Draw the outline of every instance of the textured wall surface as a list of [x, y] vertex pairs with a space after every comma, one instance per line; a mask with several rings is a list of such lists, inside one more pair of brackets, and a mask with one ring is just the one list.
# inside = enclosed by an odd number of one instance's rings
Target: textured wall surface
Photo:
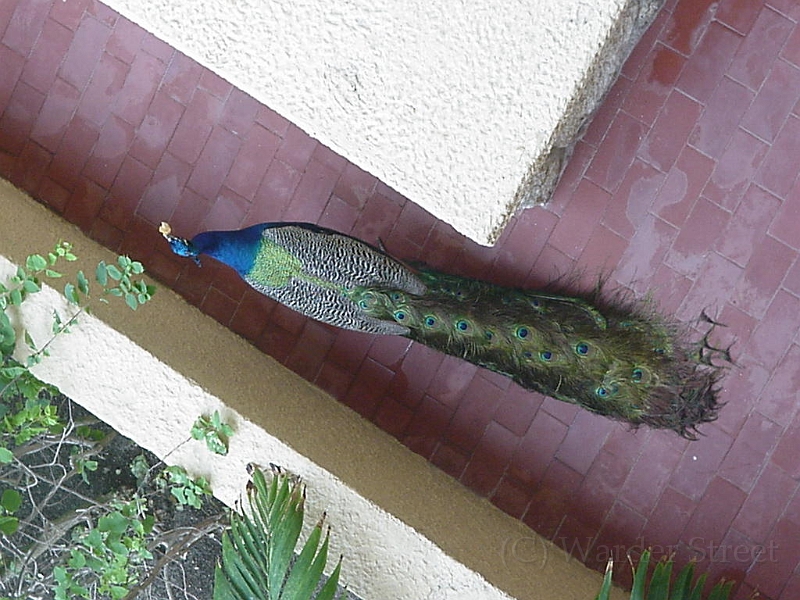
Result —
[[536, 0], [428, 1], [354, 0], [331, 3], [302, 0], [108, 0], [107, 4], [257, 98], [323, 142], [479, 243], [492, 243], [518, 206], [537, 201], [542, 179], [550, 182], [571, 150], [559, 137], [575, 135], [574, 123], [563, 128], [565, 110], [584, 118], [587, 108], [575, 99], [595, 101], [601, 96], [609, 77], [591, 77], [596, 64], [617, 64], [603, 52], [611, 38], [631, 35], [630, 27], [617, 28], [618, 22], [645, 22], [663, 0]]
[[[51, 355], [37, 367], [36, 373], [128, 437], [163, 458], [169, 453], [168, 459], [210, 479], [216, 495], [230, 505], [243, 493], [247, 463], [276, 463], [302, 476], [308, 485], [308, 526], [325, 510], [332, 529], [332, 556], [344, 553], [343, 582], [360, 597], [388, 600], [438, 599], [503, 600], [512, 597], [486, 581], [490, 580], [522, 600], [582, 600], [595, 594], [601, 577], [465, 488], [330, 397], [247, 344], [162, 287], [151, 304], [133, 313], [120, 304], [97, 308], [98, 318], [83, 316], [79, 326], [51, 346]], [[27, 254], [46, 251], [59, 239], [71, 241], [81, 262], [71, 267], [90, 269], [99, 260], [114, 260], [112, 255], [6, 182], [0, 179], [0, 214], [14, 214], [14, 219], [0, 219], [0, 281], [14, 272]], [[17, 318], [40, 345], [49, 338], [53, 308], [65, 315], [68, 308], [64, 297], [49, 286], [26, 302]], [[218, 410], [235, 431], [227, 457], [213, 456], [198, 442], [185, 443], [195, 417]], [[214, 340], [214, 344], [197, 344], [195, 340]]]

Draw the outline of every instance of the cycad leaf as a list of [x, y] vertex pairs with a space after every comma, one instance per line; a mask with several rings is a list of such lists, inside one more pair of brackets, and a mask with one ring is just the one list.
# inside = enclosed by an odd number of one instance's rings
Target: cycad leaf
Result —
[[728, 600], [734, 586], [734, 582], [718, 582], [714, 587], [709, 595], [708, 600]]
[[646, 583], [650, 557], [650, 551], [646, 550], [642, 555], [639, 561], [639, 563], [634, 573], [634, 578], [631, 596], [631, 600], [645, 600], [645, 583]]
[[705, 585], [707, 577], [707, 573], [703, 573], [697, 580], [688, 596], [689, 600], [702, 600], [702, 591]]
[[[315, 558], [321, 537], [322, 525], [318, 524], [313, 530], [303, 547], [294, 564], [284, 587], [283, 596], [288, 599], [297, 600], [305, 600], [310, 598], [322, 574], [323, 562], [319, 572], [315, 572], [316, 564]], [[327, 545], [327, 536], [325, 541]]]
[[600, 591], [594, 600], [609, 600], [612, 587], [613, 565], [613, 560], [610, 559], [607, 564], [603, 581]]
[[657, 563], [651, 578], [647, 596], [647, 600], [668, 600], [673, 561], [662, 560]]
[[336, 567], [329, 578], [316, 597], [316, 600], [332, 600], [334, 599], [338, 589], [338, 583], [341, 567], [341, 556]]
[[694, 573], [694, 562], [689, 562], [679, 573], [674, 586], [672, 595], [670, 600], [688, 600]]

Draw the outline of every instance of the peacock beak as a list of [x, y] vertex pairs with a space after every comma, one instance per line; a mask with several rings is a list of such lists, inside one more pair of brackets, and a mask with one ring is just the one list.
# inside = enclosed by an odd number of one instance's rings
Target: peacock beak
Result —
[[192, 258], [197, 265], [201, 266], [197, 251], [193, 246], [191, 242], [185, 239], [172, 235], [171, 230], [172, 232], [171, 226], [165, 222], [161, 222], [158, 230], [168, 242], [173, 252], [178, 255]]

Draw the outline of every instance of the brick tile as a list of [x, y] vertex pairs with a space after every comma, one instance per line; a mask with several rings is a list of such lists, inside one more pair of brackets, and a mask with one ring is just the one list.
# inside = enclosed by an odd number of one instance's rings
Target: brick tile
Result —
[[391, 226], [397, 219], [402, 207], [398, 205], [381, 195], [377, 195], [362, 209], [361, 213], [354, 226], [353, 231], [356, 236], [367, 241], [372, 244], [379, 245], [379, 241], [384, 233], [390, 230]]
[[748, 582], [759, 590], [760, 594], [768, 598], [784, 598], [788, 600], [792, 596], [780, 596], [781, 591], [791, 576], [797, 564], [797, 558], [800, 554], [800, 524], [794, 522], [787, 519], [783, 519], [778, 521], [771, 535], [771, 540], [774, 551], [774, 560], [763, 560], [754, 565], [747, 577]]
[[596, 155], [596, 148], [586, 143], [586, 136], [576, 144], [575, 149], [564, 170], [556, 188], [550, 200], [546, 206], [546, 211], [555, 216], [560, 216], [563, 212], [564, 207], [568, 204], [577, 186], [583, 178], [587, 168]]
[[790, 19], [796, 22], [800, 19], [800, 7], [792, 0], [768, 0], [768, 4], [773, 8]]
[[[359, 216], [359, 212], [351, 206], [333, 195], [327, 203], [321, 216], [318, 224], [327, 228], [344, 233], [350, 233]], [[395, 249], [391, 243], [390, 245], [394, 251]]]
[[754, 317], [762, 318], [784, 277], [795, 260], [798, 253], [785, 245], [769, 236], [765, 236], [755, 249], [740, 280], [733, 292], [732, 303]]
[[139, 126], [145, 116], [159, 86], [165, 71], [165, 66], [155, 58], [145, 53], [139, 53], [133, 60], [122, 88], [116, 98], [112, 112], [134, 126]]
[[626, 239], [630, 239], [649, 216], [648, 212], [665, 180], [664, 174], [637, 157], [631, 166], [609, 204], [608, 208], [602, 218], [602, 223]]
[[203, 69], [198, 86], [222, 100], [226, 100], [232, 90], [232, 86], [219, 75], [209, 69]]
[[[764, 317], [757, 327], [750, 339], [748, 352], [769, 369], [773, 369], [790, 346], [791, 342], [800, 326], [800, 299], [786, 292], [779, 290], [769, 307]], [[765, 415], [779, 419], [785, 418], [786, 413], [779, 410], [777, 415], [773, 411], [767, 412], [762, 408]], [[777, 406], [783, 404], [775, 399], [761, 399]], [[788, 365], [793, 363], [787, 363], [788, 370], [793, 371]]]
[[285, 365], [305, 379], [312, 381], [316, 378], [327, 353], [333, 344], [335, 334], [327, 326], [308, 319], [294, 348], [285, 361]]
[[614, 192], [621, 182], [631, 164], [638, 149], [640, 143], [646, 132], [646, 125], [623, 112], [619, 112], [610, 127], [597, 152], [586, 171], [586, 177], [609, 192]]
[[729, 482], [735, 485], [745, 492], [749, 491], [754, 484], [769, 454], [775, 446], [783, 431], [781, 427], [755, 411], [749, 417], [742, 428], [720, 467], [718, 474]]
[[664, 437], [650, 435], [650, 441], [647, 445], [647, 454], [639, 458], [619, 491], [619, 499], [639, 513], [646, 516], [655, 507], [681, 457], [681, 452], [672, 446], [672, 440], [666, 441]]
[[673, 91], [668, 97], [664, 107], [646, 138], [641, 143], [637, 155], [665, 173], [671, 168], [687, 141], [702, 111], [702, 106], [694, 100], [678, 91]]
[[730, 298], [731, 292], [742, 278], [742, 268], [716, 253], [712, 251], [695, 272], [695, 282], [681, 304], [677, 314], [679, 318], [688, 320], [695, 319], [704, 311], [713, 313], [719, 311]]
[[100, 127], [104, 124], [119, 93], [122, 88], [129, 69], [127, 64], [105, 52], [94, 70], [91, 80], [83, 93], [77, 109], [77, 114]]
[[135, 159], [129, 156], [125, 156], [110, 191], [111, 196], [104, 206], [101, 216], [106, 221], [124, 230], [128, 229], [128, 224], [133, 216], [139, 202], [152, 177], [153, 171]]
[[749, 32], [756, 20], [763, 5], [761, 2], [754, 2], [751, 0], [731, 0], [720, 5], [716, 13], [715, 18], [740, 34], [745, 35]]
[[703, 194], [710, 199], [728, 210], [734, 210], [744, 192], [767, 154], [769, 147], [764, 143], [743, 130], [739, 129], [734, 133], [728, 146], [720, 158], [708, 183], [704, 189]]
[[416, 411], [406, 431], [403, 443], [413, 451], [427, 459], [431, 457], [444, 431], [448, 426], [453, 414], [453, 410], [437, 401], [429, 396], [425, 396]]
[[4, 133], [0, 138], [0, 150], [6, 151], [17, 156], [21, 153], [39, 114], [41, 108], [45, 101], [44, 95], [23, 82], [19, 82], [14, 89], [5, 111], [0, 119], [0, 129]]
[[606, 518], [632, 469], [629, 461], [621, 460], [616, 456], [605, 450], [601, 450], [592, 464], [578, 490], [570, 500], [568, 507], [569, 514], [574, 515], [575, 519], [598, 530]]
[[[780, 598], [786, 600], [791, 600], [789, 599], [800, 597], [800, 573], [796, 573], [790, 577], [786, 585], [783, 590], [782, 594]], [[734, 600], [739, 600], [735, 598]]]
[[2, 37], [2, 43], [23, 56], [27, 57], [36, 41], [46, 19], [52, 0], [30, 0], [25, 2], [18, 2]]
[[767, 542], [769, 533], [783, 512], [799, 485], [781, 468], [768, 464], [758, 478], [738, 514], [732, 522], [732, 526], [754, 541], [760, 543]]
[[329, 353], [330, 360], [338, 365], [343, 367], [352, 372], [356, 372], [366, 356], [372, 341], [373, 336], [348, 330], [342, 330], [338, 332], [335, 343]]
[[107, 196], [107, 190], [91, 182], [82, 182], [76, 188], [69, 200], [64, 211], [64, 216], [67, 220], [81, 228], [85, 232], [90, 231], [93, 223], [98, 215], [103, 204]]
[[0, 72], [0, 116], [6, 108], [10, 100], [16, 84], [19, 79], [22, 72], [26, 65], [24, 58], [0, 43], [0, 61], [5, 66]]
[[795, 27], [792, 33], [781, 51], [781, 57], [788, 61], [796, 66], [800, 67], [800, 28]]
[[269, 326], [256, 342], [257, 347], [263, 352], [279, 361], [283, 360], [286, 358], [296, 342], [296, 336], [277, 326]]
[[441, 444], [437, 448], [430, 459], [431, 463], [438, 467], [447, 474], [457, 479], [461, 476], [468, 461], [468, 457], [458, 449], [452, 447], [445, 444]]
[[724, 76], [706, 103], [705, 108], [689, 138], [689, 143], [705, 154], [713, 158], [720, 158], [729, 141], [752, 102], [755, 94], [742, 84]]
[[684, 453], [670, 480], [670, 486], [693, 500], [698, 500], [705, 492], [707, 487], [733, 443], [733, 438], [711, 424], [703, 429], [705, 436], [690, 445]]
[[611, 454], [616, 457], [621, 462], [632, 465], [641, 453], [647, 439], [647, 430], [641, 429], [630, 429], [621, 423], [617, 423], [612, 429], [603, 447], [603, 451]]
[[[733, 436], [737, 434], [748, 417], [754, 405], [770, 376], [769, 371], [746, 355], [736, 358], [736, 368], [730, 370], [723, 378], [725, 406], [721, 411], [716, 426]], [[734, 351], [746, 348], [747, 337], [743, 337], [738, 344], [734, 347]], [[725, 318], [729, 313], [723, 312]]]
[[55, 81], [56, 74], [73, 38], [72, 32], [49, 18], [44, 24], [40, 35], [25, 65], [22, 75], [22, 80], [38, 90], [46, 94]]
[[730, 529], [722, 540], [718, 547], [712, 553], [710, 547], [708, 553], [711, 559], [711, 563], [708, 570], [709, 580], [713, 582], [721, 580], [740, 582], [744, 575], [750, 567], [764, 552], [763, 546], [755, 543], [747, 537], [735, 529]]
[[393, 371], [397, 371], [412, 343], [410, 339], [399, 336], [379, 335], [374, 338], [367, 355], [372, 359], [385, 366]]
[[769, 234], [796, 249], [800, 249], [800, 233], [797, 226], [798, 220], [800, 216], [800, 181], [799, 179], [791, 193], [776, 212], [775, 217], [769, 227]]
[[227, 188], [222, 188], [212, 206], [210, 211], [204, 220], [202, 226], [204, 230], [229, 230], [242, 228], [244, 219], [250, 206], [248, 201]]
[[166, 65], [170, 64], [173, 57], [177, 52], [172, 47], [149, 32], [145, 32], [145, 35], [142, 41], [141, 46], [142, 51], [146, 52]]
[[470, 383], [460, 400], [446, 433], [446, 438], [450, 444], [467, 452], [471, 452], [483, 435], [502, 396], [502, 390], [485, 379], [479, 373]]
[[282, 216], [285, 221], [318, 222], [330, 197], [338, 176], [336, 172], [314, 161], [310, 161], [298, 184], [290, 201]]
[[203, 69], [200, 65], [193, 60], [182, 53], [178, 52], [167, 69], [163, 78], [161, 90], [174, 99], [184, 105], [189, 105], [198, 86]]
[[96, 65], [102, 56], [107, 41], [111, 33], [108, 27], [94, 19], [84, 18], [80, 23], [59, 71], [59, 76], [79, 90], [83, 90], [88, 82]]
[[796, 99], [785, 91], [800, 88], [800, 69], [780, 60], [775, 62], [774, 66], [761, 87], [752, 104], [742, 120], [742, 127], [768, 142], [772, 142], [795, 105]]
[[124, 17], [119, 19], [114, 27], [106, 45], [106, 52], [117, 58], [123, 62], [130, 65], [139, 52], [141, 44], [146, 35], [146, 31], [139, 26]]
[[365, 418], [372, 419], [378, 406], [379, 402], [384, 395], [393, 375], [392, 371], [373, 361], [366, 359], [362, 363], [355, 380], [344, 399], [345, 403]]
[[711, 174], [715, 164], [714, 161], [686, 145], [680, 154], [677, 160], [668, 173], [651, 207], [652, 212], [669, 223], [679, 227], [684, 223]]
[[277, 135], [258, 125], [254, 125], [248, 132], [241, 145], [238, 153], [224, 181], [225, 185], [249, 200], [253, 199], [279, 145], [280, 139]]
[[233, 133], [241, 136], [245, 136], [253, 125], [260, 105], [255, 99], [238, 89], [234, 88], [226, 99], [219, 122], [220, 125]]
[[271, 109], [265, 106], [260, 106], [259, 110], [256, 116], [256, 121], [265, 127], [270, 131], [283, 138], [289, 129], [290, 125], [289, 121]]
[[54, 152], [65, 132], [80, 97], [78, 90], [58, 78], [47, 95], [31, 132], [31, 138], [48, 150]]
[[665, 261], [673, 268], [683, 274], [690, 275], [695, 274], [705, 261], [708, 250], [714, 246], [718, 237], [724, 230], [730, 217], [727, 212], [704, 198], [700, 198], [697, 202], [686, 222], [680, 231]]
[[109, 7], [98, 0], [92, 0], [87, 7], [87, 13], [110, 28], [113, 28], [119, 18], [119, 14]]
[[783, 287], [799, 297], [800, 295], [800, 261], [797, 261], [794, 266], [790, 270], [783, 283]]
[[444, 355], [421, 344], [414, 343], [406, 351], [401, 363], [395, 371], [395, 380], [392, 387], [399, 386], [402, 382], [402, 394], [398, 394], [402, 401], [410, 406], [417, 406], [436, 375], [444, 359]]
[[586, 411], [581, 411], [577, 415], [567, 431], [567, 435], [560, 445], [555, 455], [559, 460], [579, 473], [585, 475], [602, 447], [611, 429], [611, 424], [604, 418]]
[[713, 543], [720, 543], [725, 535], [731, 522], [739, 511], [746, 497], [745, 493], [730, 483], [719, 477], [714, 477], [710, 482], [706, 491], [699, 503], [687, 525], [684, 536], [690, 536], [694, 541], [694, 545], [708, 546]]
[[689, 58], [678, 80], [676, 87], [702, 104], [708, 100], [723, 77], [741, 41], [741, 37], [730, 29], [713, 21], [708, 27], [697, 48]]
[[615, 277], [617, 281], [625, 285], [635, 282], [640, 282], [646, 286], [647, 278], [655, 272], [669, 249], [678, 235], [679, 231], [669, 224], [656, 217], [650, 216], [642, 222], [633, 236], [623, 254], [615, 271]]
[[[586, 560], [586, 565], [596, 570], [604, 569], [609, 559], [613, 559], [618, 564], [622, 564], [626, 559], [626, 554], [635, 547], [637, 541], [640, 537], [645, 524], [645, 518], [622, 503], [616, 502], [609, 512], [606, 521], [601, 528], [598, 534], [593, 547]], [[621, 570], [616, 575], [618, 584], [630, 586], [630, 576], [627, 570]]]
[[13, 184], [34, 195], [38, 195], [38, 190], [47, 169], [51, 161], [52, 157], [51, 153], [46, 150], [32, 140], [28, 140], [24, 145], [20, 154], [17, 170], [10, 175], [9, 179]]
[[[95, 219], [89, 233], [90, 237], [113, 252], [119, 252], [124, 235], [122, 231], [100, 219]], [[154, 261], [151, 256], [146, 267], [148, 275], [154, 277], [159, 281], [170, 285], [174, 283], [177, 278], [177, 273], [171, 278], [164, 278], [163, 273], [162, 264]]]
[[77, 29], [81, 22], [83, 17], [83, 13], [90, 4], [90, 0], [71, 0], [68, 2], [53, 2], [49, 14], [50, 18], [58, 22], [73, 31]]
[[556, 532], [563, 518], [570, 499], [578, 488], [583, 477], [559, 461], [555, 460], [550, 465], [540, 484], [534, 493], [528, 508], [523, 518], [524, 523], [546, 538], [551, 538]]
[[555, 453], [567, 434], [567, 427], [553, 417], [542, 411], [538, 411], [531, 424], [514, 453], [508, 467], [508, 475], [526, 486], [536, 485], [544, 475]]
[[181, 232], [183, 236], [191, 237], [202, 230], [202, 223], [206, 218], [212, 206], [208, 200], [200, 196], [188, 188], [182, 188], [177, 199], [169, 198], [170, 204], [178, 200], [174, 207], [170, 220], [173, 230]]
[[785, 198], [789, 193], [797, 176], [797, 170], [790, 168], [790, 164], [795, 164], [794, 158], [800, 153], [800, 118], [791, 115], [782, 127], [756, 176], [755, 181], [781, 198]]
[[665, 26], [662, 36], [666, 43], [680, 52], [687, 55], [694, 52], [703, 36], [703, 32], [708, 26], [714, 16], [716, 5], [710, 0], [701, 0], [697, 2], [679, 2]]
[[375, 177], [367, 172], [352, 164], [348, 164], [342, 172], [333, 191], [339, 198], [357, 208], [362, 208], [375, 191], [377, 181]]
[[460, 479], [461, 483], [476, 493], [481, 496], [489, 496], [496, 488], [499, 483], [508, 462], [520, 438], [507, 429], [496, 423], [490, 422], [477, 445]]
[[60, 185], [46, 176], [42, 181], [38, 189], [38, 196], [52, 209], [57, 212], [62, 213], [71, 195], [70, 191]]
[[241, 144], [239, 138], [221, 127], [214, 127], [195, 164], [187, 185], [200, 195], [211, 200], [216, 197], [239, 149]]
[[666, 546], [673, 545], [678, 542], [695, 509], [696, 503], [685, 495], [668, 486], [664, 490], [649, 517], [643, 531], [643, 538], [648, 545], [655, 543]]
[[171, 137], [184, 111], [184, 107], [167, 95], [159, 91], [155, 95], [143, 120], [137, 129], [135, 138], [130, 149], [130, 154], [151, 168], [156, 168], [161, 160]]
[[521, 519], [531, 499], [532, 493], [522, 488], [505, 477], [503, 477], [490, 497], [490, 501], [501, 510], [515, 519]]
[[86, 162], [99, 136], [98, 128], [80, 117], [76, 116], [70, 122], [54, 156], [48, 171], [49, 177], [67, 189], [72, 190], [79, 179], [81, 170]]
[[578, 414], [582, 409], [575, 405], [554, 399], [546, 396], [542, 404], [542, 410], [562, 423], [568, 426], [572, 424]]
[[276, 154], [276, 158], [299, 171], [304, 171], [308, 162], [309, 162], [318, 142], [292, 123], [286, 132], [282, 137], [282, 142]]
[[800, 462], [797, 461], [798, 448], [800, 448], [800, 422], [796, 419], [780, 439], [776, 448], [770, 458], [770, 463], [778, 467], [789, 476], [795, 480], [800, 478]]
[[314, 382], [319, 387], [338, 399], [344, 397], [353, 379], [354, 374], [330, 362], [325, 362], [322, 366]]
[[[758, 398], [757, 407], [760, 412], [777, 422], [785, 423], [795, 414], [800, 398], [800, 373], [796, 368], [800, 355], [800, 347], [786, 343], [798, 329], [796, 310], [792, 316], [784, 321], [780, 319], [770, 319], [770, 314], [761, 324], [754, 334], [752, 346], [759, 352], [762, 337], [772, 330], [774, 336], [769, 341], [777, 345], [775, 350], [763, 344], [768, 348], [760, 353], [766, 355], [767, 360], [763, 361], [768, 368], [776, 367], [771, 378]], [[787, 297], [779, 293], [774, 304], [776, 314], [780, 311], [787, 311], [792, 307], [797, 308], [796, 302], [790, 301], [786, 304]], [[776, 357], [784, 356], [778, 365]]]
[[517, 436], [524, 436], [528, 430], [544, 398], [541, 394], [526, 390], [517, 385], [512, 385], [506, 392], [493, 416], [494, 421], [508, 429]]
[[[675, 51], [658, 42], [650, 51], [634, 83], [622, 104], [622, 108], [630, 115], [646, 124], [652, 124], [671, 91], [684, 65], [686, 59]], [[641, 40], [634, 51], [642, 46]]]
[[[680, 274], [663, 263], [657, 267], [654, 275], [648, 283], [657, 293], [656, 301], [660, 311], [668, 315], [674, 315], [690, 290], [693, 284], [692, 280], [685, 276]], [[634, 282], [634, 288], [637, 293], [646, 293], [648, 287], [644, 285], [636, 285]]]
[[623, 65], [620, 73], [626, 78], [633, 80], [640, 76], [641, 73], [652, 60], [654, 51], [657, 47], [662, 45], [659, 41], [662, 32], [671, 14], [670, 10], [659, 11], [650, 27], [643, 33], [639, 41], [633, 49]]
[[607, 192], [588, 180], [583, 180], [576, 190], [572, 201], [555, 227], [548, 240], [548, 244], [572, 258], [577, 258], [590, 238], [610, 203], [612, 197]]
[[110, 188], [129, 149], [134, 137], [134, 128], [126, 122], [113, 115], [105, 122], [92, 154], [85, 166], [83, 172], [86, 176], [103, 187]]
[[387, 396], [379, 407], [375, 417], [374, 422], [379, 428], [400, 440], [405, 436], [405, 432], [409, 426], [414, 416], [414, 412], [403, 404], [397, 401], [390, 396]]
[[[164, 153], [158, 165], [137, 209], [137, 214], [154, 225], [164, 221], [170, 221], [181, 194], [191, 172], [191, 167], [187, 164], [168, 153]], [[183, 234], [188, 235], [189, 231]]]
[[754, 251], [763, 240], [769, 225], [781, 205], [780, 200], [766, 191], [755, 185], [750, 185], [744, 195], [741, 202], [732, 216], [724, 233], [719, 239], [716, 248], [719, 252], [731, 260], [742, 266], [747, 264]]
[[794, 25], [790, 20], [769, 8], [765, 7], [759, 14], [751, 30], [743, 41], [735, 55], [728, 71], [729, 75], [754, 90], [758, 89], [762, 84], [778, 54], [792, 31]]
[[[619, 76], [606, 94], [605, 98], [589, 121], [586, 132], [577, 146], [575, 152], [580, 156], [589, 150], [593, 153], [594, 149], [602, 142], [615, 119], [633, 84], [629, 77]], [[568, 180], [579, 179], [583, 176], [583, 167], [580, 173], [572, 173]], [[563, 178], [569, 174], [574, 157], [567, 164]], [[582, 153], [579, 149], [582, 144], [587, 147]]]
[[208, 291], [205, 296], [200, 307], [203, 312], [216, 320], [224, 326], [228, 326], [235, 311], [236, 307], [236, 302], [212, 286]]
[[253, 201], [254, 207], [259, 206], [269, 207], [276, 218], [289, 203], [301, 179], [302, 174], [285, 163], [274, 159], [270, 164]]
[[219, 116], [222, 105], [221, 101], [202, 90], [198, 90], [193, 96], [170, 141], [168, 148], [171, 153], [188, 163], [192, 164], [197, 161], [204, 146]]

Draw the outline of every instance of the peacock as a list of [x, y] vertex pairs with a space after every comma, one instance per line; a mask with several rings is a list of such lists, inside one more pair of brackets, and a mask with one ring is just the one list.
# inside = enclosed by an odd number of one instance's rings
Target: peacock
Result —
[[235, 231], [206, 231], [189, 240], [174, 236], [168, 223], [161, 223], [160, 231], [176, 254], [199, 261], [199, 254], [207, 255], [231, 267], [254, 289], [304, 315], [333, 326], [373, 334], [402, 336], [509, 377], [523, 387], [632, 425], [673, 430], [688, 440], [697, 439], [698, 425], [716, 419], [720, 408], [718, 383], [730, 356], [729, 349], [714, 348], [707, 337], [717, 323], [703, 314], [702, 319], [710, 325], [701, 342], [688, 340], [688, 328], [660, 315], [648, 300], [636, 300], [622, 294], [604, 294], [602, 283], [586, 294], [570, 294], [549, 290], [514, 289], [434, 270], [422, 265], [408, 265], [356, 238], [310, 223], [263, 223]]

